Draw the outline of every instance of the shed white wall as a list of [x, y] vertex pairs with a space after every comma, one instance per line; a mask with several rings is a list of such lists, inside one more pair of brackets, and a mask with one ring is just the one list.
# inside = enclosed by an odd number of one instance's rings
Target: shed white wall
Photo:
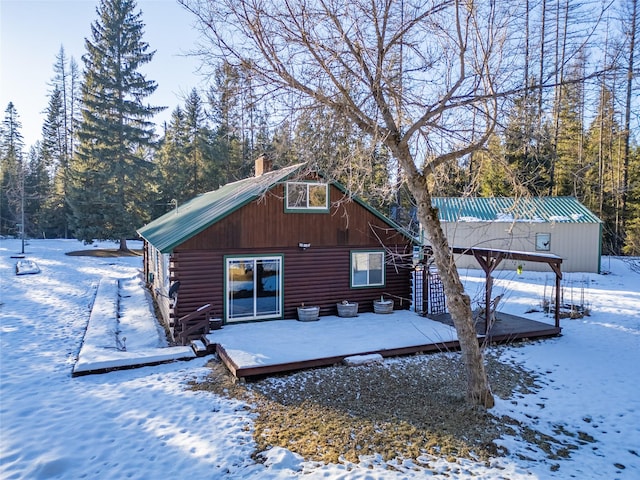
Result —
[[[443, 228], [451, 246], [462, 247], [492, 248], [537, 253], [555, 254], [563, 259], [562, 270], [568, 272], [585, 272], [598, 273], [600, 265], [600, 224], [578, 223], [472, 222], [460, 222], [456, 223], [442, 222]], [[457, 255], [456, 264], [461, 268], [480, 268], [472, 255]], [[550, 233], [550, 251], [536, 250], [536, 233]], [[524, 270], [546, 271], [550, 268], [545, 264], [524, 262]], [[519, 262], [508, 260], [502, 262], [499, 268], [515, 270]]]

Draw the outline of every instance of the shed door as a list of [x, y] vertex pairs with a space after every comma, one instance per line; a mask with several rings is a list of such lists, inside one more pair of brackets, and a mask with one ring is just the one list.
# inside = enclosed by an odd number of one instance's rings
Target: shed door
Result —
[[227, 322], [265, 319], [282, 317], [282, 257], [234, 257], [226, 259], [226, 297], [225, 308]]

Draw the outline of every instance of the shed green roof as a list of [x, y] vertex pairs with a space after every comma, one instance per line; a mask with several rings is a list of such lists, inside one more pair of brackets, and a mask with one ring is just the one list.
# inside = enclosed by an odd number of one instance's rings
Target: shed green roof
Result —
[[433, 206], [439, 208], [439, 219], [444, 222], [518, 222], [541, 223], [602, 223], [600, 219], [574, 197], [523, 197], [519, 198], [511, 197], [433, 197], [432, 202]]
[[138, 230], [138, 234], [163, 253], [169, 253], [177, 246], [261, 195], [278, 183], [290, 176], [300, 168], [303, 164], [299, 164], [266, 173], [258, 177], [251, 177], [227, 184], [214, 191], [208, 192], [198, 196], [169, 212], [154, 220]]

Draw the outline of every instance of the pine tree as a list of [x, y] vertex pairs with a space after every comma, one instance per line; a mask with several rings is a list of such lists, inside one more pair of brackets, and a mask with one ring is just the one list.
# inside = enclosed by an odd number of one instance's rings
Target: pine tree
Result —
[[[640, 254], [640, 206], [633, 204], [633, 200], [640, 201], [638, 197], [638, 187], [631, 193], [631, 178], [633, 164], [631, 160], [631, 109], [632, 97], [638, 95], [637, 73], [634, 81], [634, 58], [637, 54], [637, 42], [636, 38], [638, 19], [637, 0], [630, 0], [627, 6], [626, 13], [622, 18], [628, 18], [628, 24], [623, 23], [623, 31], [626, 31], [628, 40], [628, 54], [625, 67], [626, 73], [626, 85], [624, 125], [624, 142], [623, 165], [622, 194], [621, 202], [622, 204], [621, 221], [622, 233], [625, 238], [625, 252], [629, 251], [627, 246], [635, 241], [638, 247], [635, 254]], [[638, 159], [636, 155], [635, 167], [638, 168]], [[631, 243], [628, 236], [632, 236]], [[635, 148], [636, 154], [639, 150]]]
[[49, 172], [50, 168], [47, 158], [43, 154], [42, 142], [35, 142], [37, 143], [29, 149], [28, 162], [25, 168], [24, 186], [25, 230], [28, 236], [35, 237], [47, 236], [47, 232], [51, 225], [51, 213], [49, 209], [52, 183]]
[[76, 144], [75, 127], [78, 122], [78, 116], [80, 97], [80, 74], [78, 66], [74, 59], [66, 57], [65, 48], [61, 46], [54, 65], [54, 76], [51, 82], [52, 89], [43, 127], [43, 153], [49, 163], [54, 175], [54, 187], [51, 192], [54, 197], [47, 199], [47, 231], [53, 235], [68, 238], [68, 219], [70, 212], [67, 200], [67, 196], [69, 189], [69, 163], [73, 155]]
[[625, 225], [625, 243], [623, 249], [623, 253], [627, 255], [640, 256], [640, 146], [634, 145], [629, 148], [628, 165], [628, 175], [627, 180], [630, 187], [627, 196], [627, 205], [628, 219]]
[[569, 74], [569, 79], [574, 81], [557, 87], [558, 91], [558, 104], [554, 107], [558, 110], [554, 115], [556, 119], [555, 136], [555, 157], [553, 187], [554, 195], [583, 197], [584, 191], [583, 177], [590, 167], [585, 164], [584, 151], [584, 127], [582, 122], [583, 96], [583, 84], [575, 80], [581, 78], [584, 58], [580, 57], [576, 63], [572, 65]]
[[78, 82], [79, 71], [74, 58], [68, 59], [63, 46], [61, 46], [54, 65], [54, 76], [51, 82], [52, 88], [51, 96], [56, 92], [60, 97], [60, 103], [59, 112], [61, 127], [60, 133], [61, 137], [60, 161], [65, 164], [72, 155], [74, 144], [73, 138], [74, 124], [76, 122], [77, 106], [79, 101]]
[[144, 24], [141, 19], [142, 12], [135, 13], [136, 5], [135, 0], [102, 0], [97, 10], [99, 17], [92, 25], [91, 38], [86, 40], [87, 53], [83, 57], [85, 77], [82, 87], [82, 120], [78, 129], [79, 145], [73, 159], [71, 171], [72, 181], [69, 202], [72, 209], [72, 222], [76, 238], [89, 242], [98, 239], [120, 240], [120, 249], [126, 249], [126, 238], [134, 235], [136, 227], [143, 224], [147, 215], [150, 164], [145, 157], [146, 150], [153, 144], [154, 130], [150, 119], [163, 108], [143, 104], [143, 100], [154, 92], [157, 87], [155, 82], [147, 80], [139, 70], [141, 66], [151, 61], [155, 52], [149, 51], [149, 45], [142, 40]]
[[591, 167], [585, 175], [586, 189], [584, 203], [604, 221], [603, 238], [604, 252], [610, 254], [619, 254], [620, 246], [620, 233], [618, 227], [618, 212], [620, 204], [621, 182], [619, 166], [621, 162], [620, 147], [623, 143], [623, 132], [617, 120], [612, 92], [604, 84], [600, 91], [598, 111], [587, 132], [585, 155]]
[[[379, 210], [389, 213], [392, 203], [403, 204], [405, 214], [411, 206], [390, 181], [391, 155], [384, 145], [376, 144], [371, 137], [356, 129], [350, 121], [321, 105], [301, 111], [293, 128], [287, 123], [277, 130], [271, 146], [267, 151], [284, 164], [307, 162], [332, 179], [344, 185], [349, 192], [357, 195]], [[394, 207], [395, 213], [400, 211]]]
[[176, 202], [180, 204], [192, 197], [191, 192], [187, 192], [189, 171], [186, 167], [188, 162], [186, 154], [188, 139], [184, 110], [178, 105], [172, 113], [170, 121], [166, 127], [164, 136], [160, 143], [160, 147], [156, 154], [156, 160], [158, 184], [158, 207], [155, 211], [157, 216], [166, 212], [169, 204]]
[[23, 157], [24, 143], [21, 131], [22, 125], [17, 111], [13, 103], [9, 102], [6, 109], [0, 133], [0, 235], [17, 235], [20, 231], [19, 226], [21, 209], [23, 170]]
[[210, 115], [213, 123], [214, 135], [213, 147], [215, 151], [214, 156], [218, 160], [222, 184], [243, 178], [250, 174], [253, 164], [253, 160], [246, 157], [248, 143], [243, 132], [242, 96], [243, 88], [243, 81], [241, 69], [225, 62], [216, 68], [214, 82], [208, 93], [208, 101], [211, 111]]
[[[539, 195], [547, 193], [550, 185], [551, 149], [549, 141], [548, 126], [543, 122], [538, 121], [542, 114], [538, 110], [538, 98], [526, 92], [514, 99], [514, 105], [508, 118], [504, 136], [504, 156], [515, 178], [531, 195]], [[510, 194], [514, 187], [500, 171], [503, 167], [486, 166], [486, 173], [493, 178], [484, 183], [483, 191], [487, 193], [495, 188], [502, 194]], [[489, 187], [493, 183], [495, 187]]]
[[[522, 177], [524, 170], [530, 166], [522, 157], [517, 159], [523, 163], [519, 163], [505, 154], [505, 147], [500, 141], [500, 139], [496, 134], [489, 139], [486, 151], [474, 152], [474, 161], [476, 164], [477, 173], [475, 181], [476, 185], [473, 189], [482, 197], [498, 197], [511, 196], [515, 194], [517, 187], [517, 179], [521, 182], [526, 182], [526, 177]], [[451, 196], [459, 195], [463, 192], [449, 192]], [[523, 143], [529, 143], [531, 139], [526, 139], [522, 138]], [[530, 159], [529, 155], [524, 155], [523, 158]], [[506, 143], [512, 148], [513, 144]], [[507, 136], [508, 141], [511, 138]]]
[[184, 124], [186, 131], [187, 141], [185, 153], [188, 161], [184, 166], [190, 173], [190, 178], [185, 193], [190, 197], [215, 189], [220, 185], [220, 180], [212, 153], [211, 139], [212, 134], [208, 126], [207, 115], [203, 102], [196, 89], [192, 89], [185, 102], [184, 113]]
[[43, 220], [40, 225], [49, 237], [62, 237], [67, 238], [68, 229], [66, 200], [68, 172], [67, 139], [65, 132], [65, 115], [63, 95], [56, 85], [51, 93], [42, 130], [42, 141], [38, 152], [52, 180], [47, 198], [42, 199], [42, 208], [47, 213], [43, 215]]

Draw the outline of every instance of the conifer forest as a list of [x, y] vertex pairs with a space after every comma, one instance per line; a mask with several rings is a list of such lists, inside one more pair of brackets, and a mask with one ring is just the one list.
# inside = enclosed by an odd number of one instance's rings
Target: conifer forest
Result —
[[[33, 145], [25, 145], [21, 132], [20, 105], [6, 104], [0, 131], [0, 236], [119, 241], [122, 249], [141, 226], [196, 196], [253, 174], [254, 160], [265, 153], [278, 167], [307, 161], [401, 223], [409, 223], [414, 202], [396, 153], [380, 138], [381, 133], [367, 128], [310, 97], [303, 99], [254, 75], [249, 53], [244, 62], [224, 60], [202, 51], [202, 64], [208, 72], [207, 87], [193, 88], [179, 105], [157, 106], [147, 103], [158, 83], [141, 72], [144, 65], [154, 61], [154, 47], [144, 40], [144, 13], [133, 0], [100, 0], [81, 60], [68, 57], [63, 45], [52, 62], [49, 96], [42, 102], [45, 115], [41, 138]], [[434, 119], [441, 127], [430, 131], [431, 121], [420, 125], [415, 144], [409, 145], [419, 169], [428, 169], [431, 196], [575, 196], [603, 221], [603, 254], [640, 256], [640, 104], [637, 0], [538, 0], [477, 2], [376, 0], [367, 4], [378, 6], [387, 20], [384, 35], [396, 39], [384, 61], [389, 73], [383, 87], [393, 93], [397, 110], [374, 112], [365, 99], [355, 105], [368, 115], [399, 115], [403, 110], [415, 116], [420, 107], [416, 91], [439, 90], [439, 81], [427, 72], [411, 68], [407, 52], [421, 50], [428, 56], [431, 43], [418, 46], [416, 37], [403, 38], [405, 22], [432, 22], [433, 41], [456, 38], [463, 47], [450, 58], [452, 72], [464, 64], [464, 83], [447, 101], [466, 105], [464, 119], [454, 118], [446, 108]], [[448, 28], [446, 18], [454, 4], [484, 21], [496, 21], [486, 31], [494, 31], [490, 51], [476, 47], [483, 44]], [[452, 161], [432, 162], [471, 138], [477, 145]], [[366, 34], [358, 41], [358, 21], [353, 19], [353, 48], [367, 50]], [[166, 108], [171, 109], [170, 120], [161, 126], [154, 123], [154, 115]], [[490, 90], [483, 79], [493, 68], [500, 72]], [[200, 15], [193, 1], [183, 0], [184, 7]], [[356, 88], [345, 79], [343, 89]], [[345, 2], [344, 18], [352, 14]], [[355, 66], [344, 64], [344, 69], [353, 72]], [[483, 55], [492, 61], [476, 62]], [[472, 67], [481, 64], [487, 72]]]

